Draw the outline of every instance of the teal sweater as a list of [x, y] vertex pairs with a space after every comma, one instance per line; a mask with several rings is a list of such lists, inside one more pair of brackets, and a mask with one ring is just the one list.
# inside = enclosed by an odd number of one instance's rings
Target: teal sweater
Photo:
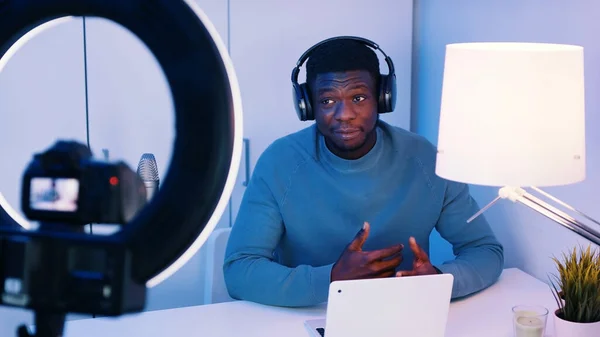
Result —
[[362, 249], [367, 250], [378, 249], [399, 243], [404, 243], [403, 262], [397, 270], [412, 269], [413, 254], [408, 245], [409, 236], [414, 236], [421, 247], [428, 253], [430, 234], [435, 227], [442, 237], [452, 244], [455, 258], [435, 267], [454, 276], [452, 298], [465, 296], [490, 286], [497, 280], [503, 268], [503, 249], [482, 215], [469, 224], [465, 221], [480, 209], [469, 194], [468, 185], [442, 179], [435, 174], [436, 148], [423, 137], [380, 121], [375, 146], [368, 154], [357, 160], [340, 159], [329, 151], [314, 125], [279, 139], [270, 145], [260, 157], [244, 195], [227, 246], [223, 270], [227, 288], [233, 298], [278, 306], [311, 306], [327, 301], [331, 269], [348, 243], [352, 240], [366, 220], [371, 224], [370, 235]]

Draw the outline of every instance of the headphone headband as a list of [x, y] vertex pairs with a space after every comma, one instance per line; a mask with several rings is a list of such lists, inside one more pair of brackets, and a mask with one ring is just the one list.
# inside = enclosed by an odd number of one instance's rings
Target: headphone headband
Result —
[[323, 40], [314, 45], [307, 50], [300, 56], [292, 73], [292, 77], [291, 79], [294, 83], [298, 81], [298, 77], [300, 70], [300, 68], [309, 57], [314, 50], [322, 45], [331, 41], [338, 40], [352, 40], [360, 42], [368, 46], [377, 51], [381, 52], [385, 59], [388, 69], [388, 76], [395, 73], [394, 65], [390, 57], [380, 48], [378, 44], [368, 39], [360, 37], [354, 36], [338, 36]]

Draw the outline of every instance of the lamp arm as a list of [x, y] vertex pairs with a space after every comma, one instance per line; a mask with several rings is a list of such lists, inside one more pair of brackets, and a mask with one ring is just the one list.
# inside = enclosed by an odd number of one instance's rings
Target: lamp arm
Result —
[[578, 210], [564, 202], [544, 191], [534, 186], [531, 186], [531, 189], [541, 194], [564, 207], [581, 215], [587, 219], [591, 221], [600, 226], [600, 222], [596, 220], [584, 213]]
[[[498, 195], [494, 200], [484, 207], [466, 222], [470, 222], [489, 208], [500, 199], [508, 199], [514, 202], [519, 202], [525, 205], [570, 230], [600, 246], [600, 232], [592, 228], [539, 198], [518, 187], [505, 186], [500, 189]], [[600, 224], [598, 221], [585, 214], [546, 192], [543, 191], [536, 187], [532, 187], [532, 189], [562, 206], [583, 216], [596, 224]]]
[[600, 233], [581, 222], [567, 215], [554, 207], [527, 193], [521, 198], [518, 201], [526, 205], [551, 219], [583, 237], [600, 246]]

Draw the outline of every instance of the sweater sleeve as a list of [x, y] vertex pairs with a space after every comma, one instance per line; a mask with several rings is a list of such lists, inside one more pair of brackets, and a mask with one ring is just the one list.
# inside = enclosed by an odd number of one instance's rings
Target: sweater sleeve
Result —
[[232, 298], [276, 306], [295, 307], [315, 305], [327, 301], [332, 265], [318, 266], [302, 265], [294, 267], [288, 267], [274, 261], [273, 254], [285, 229], [279, 206], [272, 190], [267, 183], [267, 177], [273, 181], [272, 168], [266, 165], [264, 161], [259, 160], [243, 197], [235, 223], [231, 231], [226, 251], [223, 269], [225, 282], [229, 293]]
[[454, 277], [454, 281], [452, 293], [452, 298], [463, 297], [484, 289], [496, 282], [502, 272], [504, 264], [504, 257], [503, 248], [496, 238], [483, 214], [471, 222], [467, 224], [467, 220], [479, 210], [478, 205], [470, 195], [468, 185], [460, 183], [449, 181], [446, 186], [443, 208], [437, 223], [436, 228], [442, 237], [452, 244], [455, 257], [453, 261], [448, 261], [437, 267], [442, 273], [451, 273]]

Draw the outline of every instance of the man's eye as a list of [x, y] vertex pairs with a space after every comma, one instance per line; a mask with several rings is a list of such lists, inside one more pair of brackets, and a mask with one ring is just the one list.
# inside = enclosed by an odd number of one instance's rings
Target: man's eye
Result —
[[323, 99], [322, 101], [321, 99], [321, 104], [325, 105], [333, 103], [333, 100], [329, 99]]
[[364, 96], [356, 96], [355, 98], [354, 96], [354, 101], [356, 102], [360, 102], [366, 99], [365, 98]]

